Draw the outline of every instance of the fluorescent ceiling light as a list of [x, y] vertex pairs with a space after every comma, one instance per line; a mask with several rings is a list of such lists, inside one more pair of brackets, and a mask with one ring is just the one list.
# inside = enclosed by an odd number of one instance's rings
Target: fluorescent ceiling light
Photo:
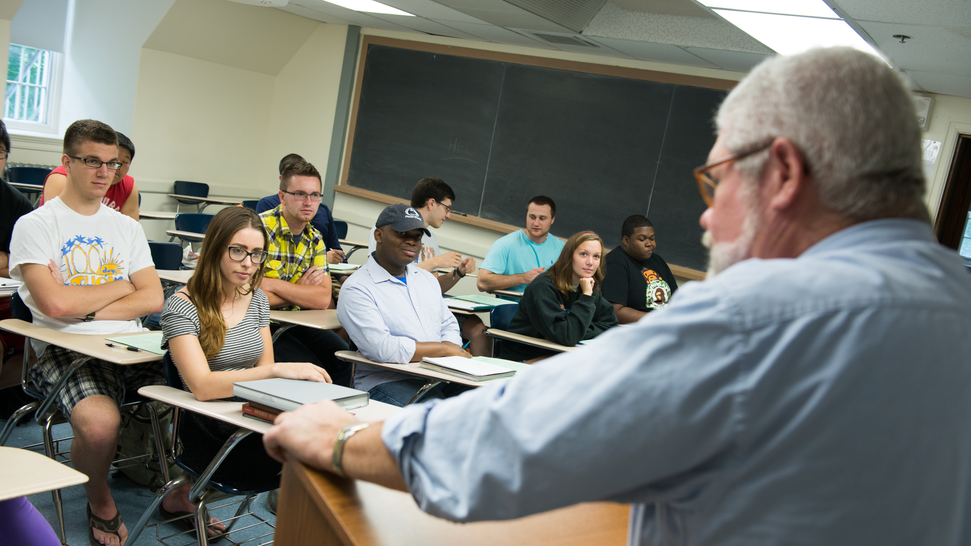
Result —
[[882, 57], [842, 19], [825, 19], [717, 9], [712, 10], [731, 23], [761, 42], [781, 55], [792, 55], [814, 47], [849, 46]]
[[712, 9], [719, 8], [743, 11], [792, 15], [837, 19], [840, 17], [822, 0], [701, 0], [701, 3]]
[[329, 3], [334, 4], [352, 10], [362, 12], [406, 16], [414, 16], [414, 15], [372, 0], [323, 0]]

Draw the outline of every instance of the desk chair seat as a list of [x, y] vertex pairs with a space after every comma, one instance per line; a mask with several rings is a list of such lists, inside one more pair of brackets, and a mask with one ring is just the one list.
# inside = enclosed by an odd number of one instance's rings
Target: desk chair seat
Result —
[[[42, 186], [51, 169], [40, 167], [8, 167], [7, 172], [7, 181], [9, 182]], [[20, 192], [26, 196], [31, 202], [35, 204], [39, 202], [41, 190], [18, 188]]]
[[345, 239], [347, 235], [348, 229], [348, 223], [344, 221], [334, 220], [335, 227], [338, 240], [339, 239]]
[[[196, 507], [196, 530], [210, 523], [204, 520], [207, 505], [214, 496], [213, 490], [228, 496], [244, 496], [236, 513], [226, 524], [225, 536], [229, 534], [236, 523], [244, 516], [251, 515], [272, 526], [248, 510], [257, 495], [263, 492], [279, 488], [280, 478], [279, 474], [269, 477], [258, 475], [259, 461], [246, 460], [242, 462], [251, 463], [253, 477], [240, 479], [235, 477], [233, 483], [223, 482], [213, 479], [220, 474], [220, 468], [234, 449], [240, 446], [258, 447], [261, 453], [265, 453], [260, 436], [252, 436], [252, 431], [240, 428], [229, 436], [208, 463], [200, 463], [201, 459], [192, 451], [198, 448], [197, 442], [184, 441], [181, 437], [185, 424], [192, 416], [183, 413], [182, 408], [174, 407], [173, 436], [172, 452], [176, 462], [186, 473], [168, 482], [156, 492], [156, 496], [130, 532], [127, 544], [134, 544], [150, 518], [157, 510], [166, 496], [194, 478], [196, 482], [188, 495]], [[168, 386], [182, 391], [182, 380], [168, 351], [163, 358], [163, 368]], [[205, 532], [198, 533], [199, 545], [209, 544]], [[227, 424], [212, 419], [213, 423]], [[206, 443], [210, 438], [199, 438]], [[199, 415], [199, 419], [208, 419]]]
[[[207, 198], [209, 193], [209, 184], [178, 180], [174, 182], [174, 193], [180, 195]], [[177, 199], [177, 211], [178, 213], [180, 204], [191, 204], [197, 206], [197, 210], [200, 210], [201, 202], [195, 200]]]
[[[36, 399], [17, 410], [8, 420], [0, 435], [0, 446], [4, 445], [15, 427], [25, 417], [34, 414], [38, 423], [45, 430], [43, 435], [45, 454], [55, 462], [60, 455], [67, 463], [66, 453], [59, 450], [60, 442], [73, 439], [73, 437], [63, 438], [57, 440], [53, 439], [53, 426], [69, 422], [53, 402], [71, 374], [82, 365], [85, 360], [75, 368], [65, 370], [55, 390], [47, 397], [33, 386], [28, 377], [29, 371], [35, 360], [31, 356], [30, 338], [26, 338], [25, 343], [22, 370], [22, 387], [25, 393]], [[164, 481], [169, 481], [167, 465], [165, 463], [165, 449], [162, 443], [158, 416], [153, 405], [145, 398], [135, 393], [126, 397], [122, 407], [128, 407], [145, 404], [149, 411], [155, 442], [155, 452], [133, 456], [124, 454], [112, 461], [112, 465], [119, 469], [132, 464], [145, 464], [153, 458], [157, 459]], [[32, 313], [16, 292], [11, 298], [11, 313], [14, 318], [32, 323]], [[55, 489], [51, 491], [58, 520], [59, 530], [62, 543], [67, 544], [63, 513], [62, 499], [60, 489]], [[30, 448], [36, 446], [24, 446]]]
[[[506, 304], [495, 306], [490, 309], [490, 328], [501, 330], [507, 330], [512, 319], [518, 310], [518, 302], [514, 304]], [[493, 337], [493, 355], [497, 357], [501, 351], [501, 344], [505, 342]]]
[[[205, 213], [178, 213], [175, 218], [175, 229], [178, 231], [205, 234], [206, 230], [214, 215]], [[202, 242], [202, 238], [182, 236], [178, 236], [180, 240], [185, 243]]]

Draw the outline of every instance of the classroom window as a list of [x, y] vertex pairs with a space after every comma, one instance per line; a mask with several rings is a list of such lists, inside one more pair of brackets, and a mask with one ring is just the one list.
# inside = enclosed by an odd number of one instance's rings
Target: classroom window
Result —
[[29, 130], [53, 130], [57, 97], [57, 79], [59, 75], [59, 53], [33, 48], [11, 43], [9, 47], [4, 116], [5, 123], [12, 127]]

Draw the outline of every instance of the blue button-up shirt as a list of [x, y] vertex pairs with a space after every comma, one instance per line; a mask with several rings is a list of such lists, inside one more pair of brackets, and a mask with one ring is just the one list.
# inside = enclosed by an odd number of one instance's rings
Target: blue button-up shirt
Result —
[[936, 244], [928, 225], [910, 220], [881, 220], [856, 225], [828, 237], [794, 259], [746, 260], [708, 281], [686, 284], [666, 308], [652, 313], [633, 326], [610, 330], [582, 349], [549, 359], [508, 383], [480, 388], [455, 398], [406, 408], [385, 422], [382, 439], [398, 461], [411, 493], [425, 511], [459, 521], [514, 518], [583, 501], [608, 500], [632, 503], [630, 545], [873, 544], [888, 545], [971, 544], [971, 279], [953, 252]]
[[[450, 342], [461, 345], [461, 338], [457, 322], [445, 303], [439, 282], [432, 274], [410, 263], [406, 269], [406, 283], [394, 277], [371, 256], [364, 266], [348, 278], [342, 285], [337, 309], [340, 322], [363, 355], [376, 362], [408, 363], [416, 351], [416, 342]], [[355, 376], [355, 388], [366, 391], [382, 383], [407, 379], [412, 376], [377, 369], [372, 366], [357, 365]]]

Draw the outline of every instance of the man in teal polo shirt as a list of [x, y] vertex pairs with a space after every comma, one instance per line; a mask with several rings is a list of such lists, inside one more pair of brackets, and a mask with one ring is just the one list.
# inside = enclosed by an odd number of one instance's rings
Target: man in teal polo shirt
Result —
[[551, 198], [540, 195], [530, 199], [527, 209], [526, 228], [515, 231], [497, 240], [486, 256], [477, 276], [477, 286], [480, 291], [490, 291], [502, 289], [522, 292], [529, 283], [557, 260], [564, 246], [564, 241], [548, 233], [555, 219], [556, 205]]

